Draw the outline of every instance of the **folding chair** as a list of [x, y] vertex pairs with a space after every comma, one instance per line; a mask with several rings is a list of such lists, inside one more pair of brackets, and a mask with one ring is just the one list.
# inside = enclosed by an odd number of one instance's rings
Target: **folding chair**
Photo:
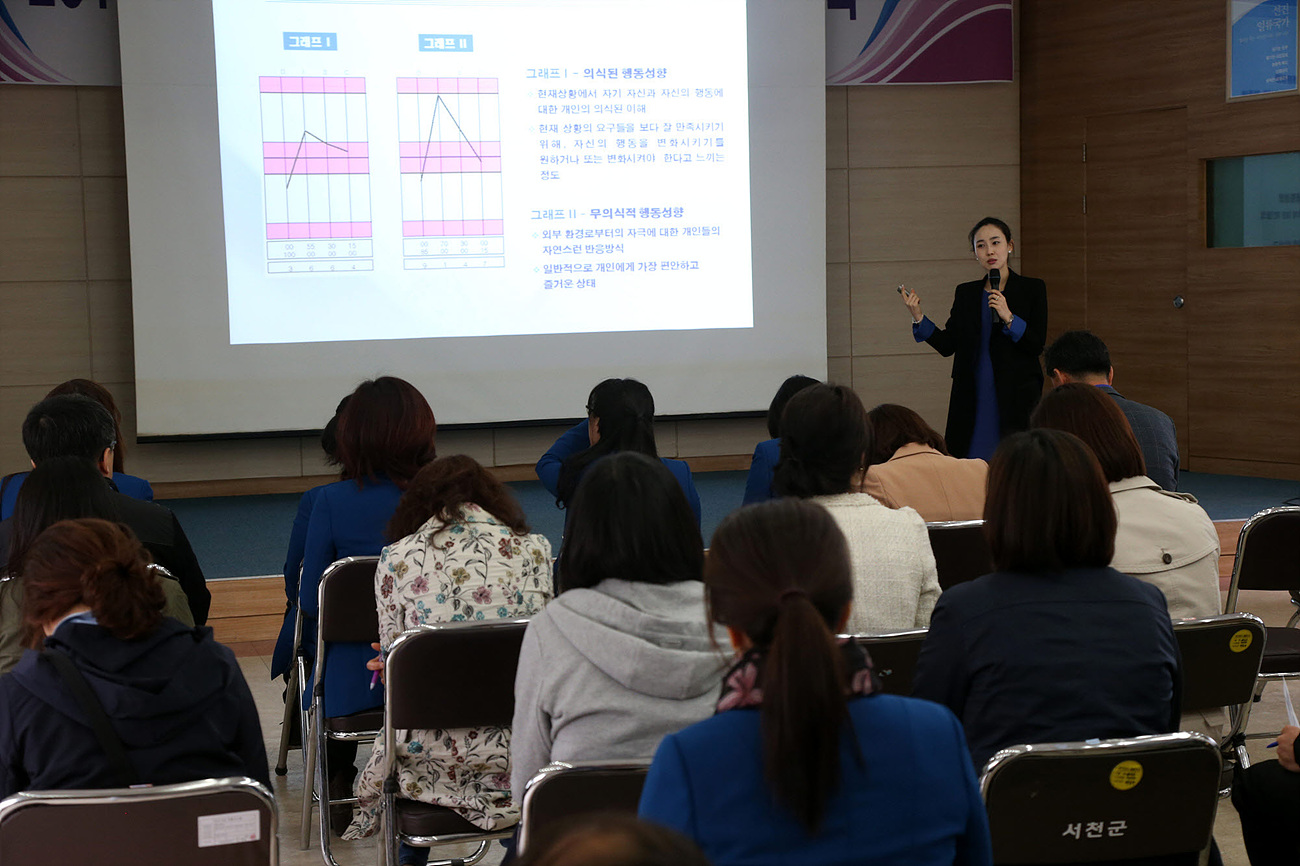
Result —
[[305, 678], [305, 659], [302, 653], [301, 645], [304, 613], [295, 603], [295, 621], [289, 675], [286, 687], [284, 712], [275, 773], [280, 776], [287, 775], [287, 757], [291, 748], [295, 725], [300, 738], [307, 729], [307, 713], [303, 710], [300, 691]]
[[867, 651], [872, 661], [874, 670], [885, 692], [897, 695], [910, 696], [920, 650], [928, 633], [928, 629], [914, 629], [893, 633], [849, 636]]
[[514, 682], [527, 618], [431, 624], [403, 633], [391, 646], [385, 663], [384, 770], [383, 844], [388, 864], [397, 864], [400, 841], [417, 848], [452, 843], [478, 842], [478, 848], [469, 858], [430, 862], [435, 866], [450, 864], [469, 866], [484, 857], [492, 840], [511, 836], [514, 826], [492, 831], [482, 830], [451, 809], [397, 796], [398, 783], [394, 744], [397, 730], [453, 729], [511, 725], [514, 709]]
[[[1241, 529], [1226, 604], [1228, 612], [1238, 611], [1238, 594], [1240, 590], [1284, 591], [1289, 593], [1291, 604], [1297, 608], [1285, 627], [1266, 627], [1267, 640], [1253, 699], [1258, 702], [1269, 681], [1300, 676], [1300, 629], [1294, 628], [1300, 619], [1300, 507], [1278, 507], [1262, 510], [1248, 519]], [[1246, 738], [1273, 738], [1271, 733], [1248, 734]]]
[[931, 546], [936, 562], [939, 584], [945, 591], [955, 585], [975, 579], [994, 570], [988, 545], [983, 532], [984, 520], [930, 522], [926, 524]]
[[1210, 845], [1218, 799], [1222, 755], [1213, 740], [1201, 733], [1185, 732], [1120, 739], [1015, 746], [996, 753], [985, 767], [980, 783], [989, 821], [995, 864], [1096, 863], [1130, 858], [1169, 857], [1171, 863], [1197, 864], [1201, 851]]
[[329, 773], [326, 744], [328, 740], [367, 742], [374, 740], [383, 724], [382, 711], [376, 709], [335, 717], [324, 716], [325, 644], [350, 642], [373, 643], [379, 641], [377, 608], [374, 591], [374, 578], [378, 556], [346, 557], [333, 563], [321, 575], [318, 591], [318, 611], [313, 688], [305, 733], [304, 780], [300, 848], [305, 851], [309, 845], [312, 805], [318, 802], [321, 849], [326, 863], [336, 866], [330, 848], [329, 808], [333, 804], [356, 804], [355, 796], [331, 801], [329, 793]]
[[[1182, 713], [1201, 712], [1221, 708], [1228, 709], [1229, 727], [1216, 741], [1227, 760], [1234, 754], [1242, 767], [1249, 767], [1242, 734], [1248, 722], [1257, 677], [1266, 646], [1266, 630], [1262, 620], [1253, 614], [1235, 613], [1198, 619], [1176, 621], [1173, 625], [1183, 664]], [[1221, 789], [1225, 794], [1231, 787], [1226, 784]]]
[[650, 760], [629, 761], [593, 761], [555, 762], [543, 768], [527, 783], [522, 801], [517, 853], [521, 854], [544, 841], [547, 831], [566, 819], [579, 815], [613, 811], [636, 815]]
[[50, 863], [94, 863], [103, 866], [132, 866], [143, 863], [182, 863], [188, 866], [273, 866], [279, 862], [277, 813], [272, 793], [256, 781], [242, 776], [138, 788], [20, 792], [0, 802], [0, 861], [7, 866], [43, 866]]

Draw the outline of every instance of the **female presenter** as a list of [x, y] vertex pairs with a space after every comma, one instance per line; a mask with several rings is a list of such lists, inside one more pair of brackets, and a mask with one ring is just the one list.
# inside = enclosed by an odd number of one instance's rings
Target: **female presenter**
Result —
[[922, 313], [919, 295], [903, 286], [897, 287], [912, 316], [914, 340], [927, 342], [944, 357], [953, 356], [952, 383], [945, 439], [952, 456], [988, 459], [1003, 436], [1028, 428], [1029, 417], [1043, 390], [1043, 375], [1039, 360], [1045, 342], [1048, 312], [1044, 281], [1022, 276], [1010, 270], [1007, 261], [1013, 250], [1011, 231], [1005, 222], [988, 216], [977, 223], [967, 236], [976, 260], [987, 271], [985, 278], [957, 285], [949, 319], [942, 330]]

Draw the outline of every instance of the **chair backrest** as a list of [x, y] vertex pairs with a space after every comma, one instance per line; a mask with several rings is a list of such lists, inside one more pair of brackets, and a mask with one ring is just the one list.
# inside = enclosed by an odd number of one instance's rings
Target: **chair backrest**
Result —
[[272, 866], [278, 863], [277, 813], [271, 792], [250, 778], [222, 778], [145, 788], [24, 792], [0, 801], [0, 861], [7, 866], [83, 862], [113, 866], [144, 863], [182, 863], [192, 866]]
[[1266, 633], [1262, 620], [1253, 614], [1237, 613], [1199, 619], [1175, 621], [1174, 632], [1181, 653], [1183, 669], [1182, 707], [1184, 713], [1224, 707], [1241, 706], [1252, 700], [1256, 680], [1263, 657]]
[[984, 520], [930, 522], [926, 524], [932, 551], [935, 558], [939, 582], [942, 589], [948, 589], [957, 584], [969, 581], [993, 571], [991, 555], [983, 530]]
[[988, 814], [995, 863], [1002, 864], [1092, 863], [1127, 858], [1188, 855], [1190, 863], [1210, 842], [1218, 800], [1222, 757], [1215, 742], [1201, 733], [1184, 732], [1124, 739], [1016, 746], [999, 752], [987, 763], [980, 782]]
[[547, 834], [564, 821], [579, 815], [612, 811], [636, 814], [650, 761], [638, 761], [584, 762], [556, 762], [545, 767], [527, 783], [521, 805], [518, 845], [518, 852], [522, 853], [544, 841]]
[[1240, 531], [1226, 606], [1228, 611], [1237, 610], [1237, 595], [1239, 590], [1259, 590], [1290, 591], [1293, 598], [1300, 598], [1300, 507], [1277, 507], [1260, 511], [1247, 520]]
[[[374, 581], [379, 556], [355, 556], [338, 560], [326, 568], [321, 577], [318, 592], [318, 643], [351, 642], [377, 643], [379, 630]], [[324, 657], [319, 651], [316, 658]]]
[[514, 685], [520, 649], [528, 619], [504, 619], [428, 625], [403, 633], [390, 648], [385, 665], [385, 729], [390, 743], [393, 729], [443, 729], [511, 725], [514, 709]]
[[868, 635], [855, 635], [849, 636], [867, 651], [872, 661], [874, 670], [886, 693], [905, 696], [910, 696], [920, 650], [928, 633], [928, 629], [914, 629], [895, 633]]

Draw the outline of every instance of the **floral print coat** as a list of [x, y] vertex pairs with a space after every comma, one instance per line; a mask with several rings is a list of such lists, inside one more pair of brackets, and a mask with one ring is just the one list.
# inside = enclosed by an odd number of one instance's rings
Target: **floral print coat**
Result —
[[[532, 616], [540, 611], [553, 594], [551, 549], [544, 535], [518, 535], [475, 504], [465, 504], [457, 520], [447, 524], [435, 516], [413, 534], [384, 548], [375, 574], [381, 646], [385, 652], [402, 632], [424, 624]], [[510, 730], [507, 726], [476, 729], [396, 731], [399, 796], [452, 808], [484, 831], [516, 824], [520, 812], [511, 797], [509, 756]], [[343, 839], [359, 839], [378, 830], [385, 745], [380, 737], [356, 784], [358, 809]]]

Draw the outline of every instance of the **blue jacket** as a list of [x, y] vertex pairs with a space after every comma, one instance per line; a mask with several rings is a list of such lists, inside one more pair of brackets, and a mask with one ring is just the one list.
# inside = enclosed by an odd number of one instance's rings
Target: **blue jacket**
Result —
[[863, 761], [856, 761], [850, 736], [841, 737], [841, 785], [830, 801], [820, 830], [811, 836], [789, 810], [775, 803], [763, 771], [760, 711], [756, 708], [726, 711], [665, 738], [658, 748], [640, 800], [639, 817], [670, 827], [697, 841], [714, 866], [809, 863], [827, 866], [906, 863], [910, 866], [981, 866], [992, 862], [987, 820], [960, 725], [951, 713], [931, 703], [889, 695], [877, 695], [850, 700], [850, 718]]
[[772, 488], [775, 468], [780, 456], [780, 438], [759, 442], [754, 451], [746, 482], [742, 506], [765, 501], [774, 498], [775, 494]]
[[961, 719], [975, 764], [981, 768], [997, 750], [1014, 745], [1157, 734], [1180, 729], [1181, 661], [1163, 595], [1156, 587], [1108, 568], [1079, 568], [1053, 574], [995, 573], [950, 588], [941, 595], [932, 615], [929, 632], [920, 654], [912, 695], [944, 704]]
[[[387, 542], [386, 527], [403, 493], [393, 482], [383, 479], [360, 484], [354, 480], [344, 480], [320, 487], [308, 522], [299, 590], [299, 602], [305, 615], [303, 641], [314, 655], [319, 581], [324, 570], [334, 561], [349, 556], [378, 555]], [[383, 688], [370, 689], [371, 672], [365, 669], [365, 662], [377, 654], [367, 643], [341, 643], [326, 647], [325, 712], [327, 716], [345, 715], [383, 705]], [[304, 683], [305, 699], [312, 685]]]
[[[135, 476], [114, 472], [112, 478], [113, 484], [119, 492], [136, 499], [146, 501], [153, 501], [154, 493], [148, 481]], [[8, 519], [12, 515], [19, 490], [30, 472], [20, 472], [7, 477], [9, 482], [4, 486], [3, 497], [0, 497], [0, 520]]]
[[299, 577], [302, 569], [306, 542], [307, 528], [316, 499], [325, 484], [305, 491], [300, 500], [292, 527], [283, 573], [287, 603], [285, 617], [273, 653], [271, 665], [272, 680], [286, 673], [293, 662], [292, 653], [292, 644], [299, 592]]
[[[582, 421], [563, 434], [539, 460], [535, 467], [537, 475], [552, 496], [558, 496], [558, 487], [561, 467], [565, 459], [590, 447], [587, 421]], [[688, 465], [685, 461], [661, 457], [661, 462], [670, 470], [683, 490], [699, 524], [702, 518], [701, 502]]]
[[[213, 640], [210, 628], [189, 628], [174, 619], [165, 619], [154, 632], [139, 640], [121, 641], [92, 621], [66, 620], [44, 644], [65, 651], [85, 677], [124, 744], [133, 767], [145, 783], [166, 784], [212, 777], [247, 775], [270, 786], [267, 759], [256, 705], [231, 650]], [[51, 662], [29, 649], [12, 672], [0, 679], [0, 799], [21, 790], [117, 787], [121, 784], [77, 702]]]

